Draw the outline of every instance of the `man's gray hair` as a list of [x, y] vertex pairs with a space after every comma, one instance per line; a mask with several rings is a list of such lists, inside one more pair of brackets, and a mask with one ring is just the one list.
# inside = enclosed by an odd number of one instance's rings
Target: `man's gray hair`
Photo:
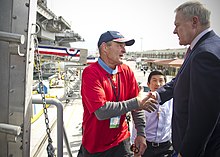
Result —
[[208, 27], [210, 26], [210, 16], [211, 12], [201, 3], [197, 1], [189, 1], [187, 2], [186, 2], [182, 4], [177, 8], [176, 7], [175, 12], [182, 12], [182, 13], [187, 19], [191, 19], [193, 16], [197, 16], [198, 17], [201, 24], [202, 25]]

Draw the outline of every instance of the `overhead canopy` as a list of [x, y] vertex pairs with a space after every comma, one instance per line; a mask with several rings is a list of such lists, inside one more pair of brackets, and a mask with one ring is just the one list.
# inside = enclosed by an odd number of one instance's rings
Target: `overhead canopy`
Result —
[[155, 60], [154, 63], [160, 65], [167, 65], [172, 61], [175, 59], [158, 59], [160, 60]]
[[182, 59], [178, 59], [174, 58], [176, 59], [162, 59], [148, 60], [145, 62], [152, 63], [153, 63], [157, 65], [167, 65], [171, 66], [180, 67], [182, 64], [184, 60]]
[[175, 60], [170, 62], [169, 65], [179, 67], [183, 64], [184, 59], [175, 59]]

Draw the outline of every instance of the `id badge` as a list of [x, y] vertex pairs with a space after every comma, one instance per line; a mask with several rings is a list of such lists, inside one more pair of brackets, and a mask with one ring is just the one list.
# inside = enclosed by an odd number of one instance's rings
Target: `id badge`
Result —
[[120, 123], [120, 116], [116, 116], [118, 117], [114, 117], [110, 119], [110, 128], [118, 128]]

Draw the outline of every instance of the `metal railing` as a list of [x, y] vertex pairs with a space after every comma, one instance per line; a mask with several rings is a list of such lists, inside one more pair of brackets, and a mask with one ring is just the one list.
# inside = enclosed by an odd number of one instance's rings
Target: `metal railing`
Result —
[[[67, 151], [70, 157], [72, 157], [72, 155], [70, 147], [66, 133], [63, 122], [63, 105], [58, 99], [52, 98], [47, 98], [46, 100], [47, 104], [53, 105], [57, 107], [57, 157], [63, 157], [63, 139], [64, 139], [67, 149]], [[33, 94], [32, 99], [32, 103], [35, 104], [42, 104], [42, 98], [40, 97], [35, 97]]]
[[21, 127], [19, 126], [14, 125], [10, 124], [0, 123], [0, 131], [1, 133], [5, 133], [7, 136], [7, 141], [13, 142], [17, 142], [17, 138], [21, 133]]
[[20, 56], [22, 57], [25, 55], [21, 53], [20, 52], [20, 45], [23, 44], [24, 44], [25, 40], [25, 36], [23, 35], [18, 34], [14, 33], [12, 33], [0, 31], [0, 41], [2, 41], [9, 42], [11, 53], [16, 53]]

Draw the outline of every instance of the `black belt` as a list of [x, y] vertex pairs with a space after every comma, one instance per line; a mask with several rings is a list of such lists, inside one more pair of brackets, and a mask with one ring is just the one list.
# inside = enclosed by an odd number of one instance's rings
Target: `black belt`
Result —
[[152, 142], [146, 141], [147, 145], [148, 146], [157, 147], [166, 145], [170, 145], [172, 143], [169, 141], [164, 142], [160, 143]]

